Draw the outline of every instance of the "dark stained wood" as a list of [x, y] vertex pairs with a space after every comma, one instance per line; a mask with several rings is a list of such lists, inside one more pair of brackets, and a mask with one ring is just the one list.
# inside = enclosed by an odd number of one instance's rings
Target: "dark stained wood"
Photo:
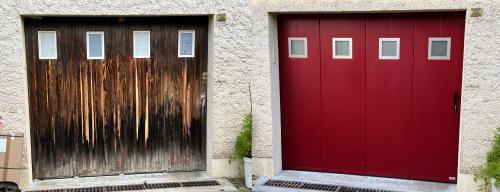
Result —
[[[207, 68], [207, 17], [184, 17], [68, 18], [45, 17], [40, 20], [24, 19], [25, 25], [29, 90], [33, 178], [43, 178], [106, 175], [125, 173], [205, 170], [205, 108], [200, 99], [206, 90], [203, 75]], [[58, 60], [38, 60], [37, 31], [57, 31]], [[105, 31], [105, 60], [86, 60], [86, 31]], [[151, 59], [132, 59], [132, 35], [134, 30], [149, 30], [151, 34]], [[196, 29], [195, 58], [177, 58], [178, 30], [190, 30]]]

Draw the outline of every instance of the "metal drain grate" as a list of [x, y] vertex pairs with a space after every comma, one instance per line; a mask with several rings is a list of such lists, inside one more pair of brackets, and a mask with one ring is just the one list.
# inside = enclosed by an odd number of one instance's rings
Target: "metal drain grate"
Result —
[[266, 181], [265, 186], [279, 187], [288, 188], [301, 188], [305, 183], [293, 181], [275, 180], [271, 180], [273, 179]]
[[314, 184], [306, 183], [300, 188], [305, 189], [316, 190], [331, 191], [335, 191], [340, 187], [338, 186], [330, 185], [318, 184]]
[[174, 188], [181, 187], [180, 183], [156, 183], [152, 184], [146, 184], [146, 188], [149, 189], [157, 189]]
[[359, 188], [355, 187], [341, 186], [333, 185], [319, 184], [300, 182], [294, 181], [278, 180], [270, 179], [264, 183], [264, 186], [278, 187], [283, 188], [293, 188], [298, 189], [317, 190], [323, 191], [340, 192], [392, 192], [390, 191], [374, 189]]
[[144, 184], [138, 184], [134, 185], [124, 185], [108, 186], [102, 187], [106, 189], [106, 191], [123, 191], [140, 190], [144, 190], [146, 189]]
[[41, 190], [35, 190], [31, 192], [103, 192], [106, 190], [102, 187], [87, 187], [83, 188], [77, 188], [59, 189]]
[[339, 192], [390, 192], [388, 191], [383, 190], [369, 189], [359, 188], [351, 187], [341, 187], [336, 191]]
[[211, 180], [207, 181], [200, 181], [184, 182], [179, 183], [184, 187], [188, 187], [205, 186], [217, 186], [221, 185], [216, 181], [214, 180]]
[[35, 190], [31, 192], [103, 192], [105, 191], [103, 187], [87, 187], [83, 188], [77, 188], [59, 189], [41, 190]]
[[214, 180], [209, 180], [205, 181], [196, 181], [180, 182], [158, 183], [146, 183], [142, 184], [124, 185], [120, 185], [104, 186], [96, 187], [74, 188], [59, 189], [41, 190], [32, 190], [26, 192], [106, 192], [129, 191], [143, 190], [152, 189], [161, 189], [170, 188], [187, 187], [210, 186], [220, 186], [220, 183]]

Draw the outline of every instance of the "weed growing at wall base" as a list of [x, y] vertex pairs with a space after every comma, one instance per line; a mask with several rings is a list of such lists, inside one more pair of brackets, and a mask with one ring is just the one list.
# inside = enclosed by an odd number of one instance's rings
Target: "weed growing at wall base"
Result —
[[244, 118], [243, 120], [242, 129], [237, 138], [235, 145], [234, 152], [229, 159], [229, 162], [237, 160], [241, 160], [244, 156], [245, 157], [251, 158], [252, 146], [252, 115], [251, 113], [247, 113]]
[[500, 128], [497, 128], [494, 139], [491, 144], [491, 148], [488, 152], [486, 157], [486, 161], [479, 173], [476, 174], [474, 180], [481, 183], [481, 191], [491, 191], [493, 187], [498, 189], [500, 186]]

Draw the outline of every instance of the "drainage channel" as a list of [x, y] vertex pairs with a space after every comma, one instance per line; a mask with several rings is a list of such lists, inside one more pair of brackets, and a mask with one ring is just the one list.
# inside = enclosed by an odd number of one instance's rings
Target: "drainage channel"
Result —
[[30, 190], [26, 192], [105, 192], [128, 191], [142, 190], [155, 189], [161, 189], [172, 188], [189, 187], [212, 186], [220, 186], [219, 182], [215, 180], [208, 180], [206, 181], [195, 181], [179, 182], [157, 183], [131, 184], [133, 185], [118, 185], [102, 186], [94, 187], [72, 188], [57, 189], [41, 190]]
[[394, 192], [392, 191], [373, 189], [361, 188], [345, 186], [334, 185], [318, 184], [293, 181], [279, 180], [270, 179], [264, 183], [264, 186], [287, 188], [301, 189], [308, 190], [328, 191], [335, 192]]

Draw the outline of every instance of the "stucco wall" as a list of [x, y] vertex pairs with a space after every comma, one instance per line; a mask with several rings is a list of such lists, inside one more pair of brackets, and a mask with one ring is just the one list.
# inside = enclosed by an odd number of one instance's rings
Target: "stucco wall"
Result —
[[[209, 64], [208, 132], [209, 172], [225, 166], [226, 159], [230, 153], [244, 113], [249, 111], [248, 92], [248, 82], [252, 85], [254, 120], [254, 148], [256, 175], [272, 175], [281, 170], [281, 153], [279, 96], [278, 51], [276, 47], [276, 23], [274, 14], [297, 12], [306, 13], [333, 12], [427, 11], [462, 10], [478, 7], [483, 8], [483, 17], [467, 17], [465, 44], [460, 144], [460, 173], [472, 174], [484, 160], [484, 154], [492, 137], [494, 128], [500, 125], [500, 2], [496, 0], [424, 0], [416, 1], [394, 0], [372, 0], [368, 1], [352, 0], [235, 0], [228, 1], [210, 0], [124, 0], [119, 2], [107, 0], [69, 1], [26, 0], [2, 0], [0, 4], [0, 99], [0, 120], [3, 126], [0, 131], [17, 132], [25, 132], [29, 137], [29, 109], [27, 95], [27, 85], [22, 23], [21, 15], [56, 15], [60, 16], [77, 15], [207, 15], [226, 13], [228, 18], [224, 23], [213, 20]], [[25, 150], [23, 161], [26, 166], [30, 165], [29, 151]], [[25, 186], [30, 179], [28, 170], [23, 175]], [[216, 161], [211, 167], [210, 158]], [[29, 150], [28, 137], [25, 147]]]
[[496, 127], [500, 127], [500, 5], [500, 1], [496, 0], [424, 0], [418, 1], [384, 0], [361, 1], [357, 0], [337, 0], [329, 1], [323, 0], [309, 1], [301, 0], [289, 1], [267, 0], [254, 0], [252, 5], [256, 22], [254, 26], [254, 41], [257, 42], [255, 56], [256, 60], [254, 68], [254, 81], [260, 84], [255, 88], [255, 101], [256, 105], [255, 114], [254, 155], [260, 158], [267, 158], [276, 172], [280, 170], [281, 164], [281, 145], [279, 139], [280, 130], [279, 115], [279, 79], [278, 68], [279, 64], [275, 39], [270, 37], [276, 37], [275, 19], [267, 13], [281, 14], [286, 13], [327, 13], [350, 12], [397, 12], [463, 10], [478, 7], [483, 9], [483, 15], [479, 17], [470, 17], [468, 12], [466, 22], [463, 74], [463, 87], [460, 132], [460, 148], [459, 173], [472, 174], [480, 167], [484, 160], [485, 153], [489, 148], [489, 143]]

